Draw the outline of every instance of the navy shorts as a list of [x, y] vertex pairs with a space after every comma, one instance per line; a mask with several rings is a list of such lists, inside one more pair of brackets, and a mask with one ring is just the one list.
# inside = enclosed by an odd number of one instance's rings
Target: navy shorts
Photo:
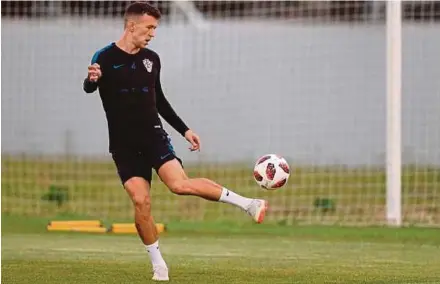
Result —
[[112, 157], [115, 163], [121, 182], [124, 185], [126, 181], [133, 177], [141, 177], [148, 181], [151, 186], [152, 175], [152, 171], [154, 168], [157, 172], [162, 165], [169, 161], [176, 159], [182, 164], [181, 158], [177, 157], [168, 134], [163, 129], [161, 134], [156, 135], [150, 148], [144, 151], [120, 151], [112, 153]]

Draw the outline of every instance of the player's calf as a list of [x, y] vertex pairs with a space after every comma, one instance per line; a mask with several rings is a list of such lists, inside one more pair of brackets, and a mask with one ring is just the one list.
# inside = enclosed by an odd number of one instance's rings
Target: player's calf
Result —
[[186, 179], [178, 181], [170, 185], [170, 189], [173, 193], [181, 195], [195, 195], [212, 201], [216, 201], [234, 205], [240, 208], [246, 212], [258, 223], [263, 222], [268, 206], [267, 201], [258, 199], [247, 198], [219, 185], [208, 179], [200, 178], [195, 179]]
[[171, 191], [175, 194], [180, 195], [191, 195], [201, 197], [208, 200], [214, 201], [218, 201], [220, 197], [221, 193], [221, 186], [218, 186], [211, 181], [207, 179], [203, 178], [197, 178], [191, 179], [184, 177], [186, 178], [179, 179], [169, 183], [167, 185]]
[[164, 163], [158, 170], [158, 174], [161, 179], [173, 193], [180, 195], [191, 195], [200, 197], [208, 200], [226, 203], [234, 205], [240, 208], [253, 217], [256, 222], [261, 223], [264, 218], [267, 206], [267, 202], [242, 196], [226, 188], [207, 178], [188, 178], [181, 165], [176, 159]]
[[149, 193], [150, 189], [149, 184], [144, 178], [134, 177], [125, 182], [124, 186], [133, 203], [135, 211], [134, 217], [135, 221], [135, 226], [149, 256], [153, 267], [153, 280], [165, 281], [168, 280], [168, 268], [160, 252], [158, 236], [154, 220], [151, 214], [151, 202]]
[[157, 234], [155, 226], [153, 219], [151, 215], [151, 202], [149, 192], [149, 183], [145, 179], [138, 177], [131, 177], [124, 185], [126, 190], [131, 199], [134, 206], [134, 214], [135, 224], [140, 237], [145, 245], [150, 245], [157, 241]]

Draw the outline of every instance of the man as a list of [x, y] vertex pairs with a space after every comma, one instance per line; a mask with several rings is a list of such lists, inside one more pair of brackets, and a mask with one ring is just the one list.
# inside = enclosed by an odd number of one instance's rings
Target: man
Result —
[[123, 35], [119, 40], [96, 52], [88, 69], [88, 75], [83, 84], [84, 92], [91, 93], [98, 89], [107, 118], [109, 134], [109, 147], [122, 183], [133, 203], [135, 223], [139, 235], [149, 255], [153, 269], [153, 280], [169, 281], [168, 268], [160, 252], [156, 228], [151, 212], [150, 188], [153, 167], [164, 184], [174, 193], [180, 195], [194, 195], [208, 200], [232, 204], [244, 210], [258, 223], [262, 223], [267, 207], [267, 202], [263, 200], [246, 198], [235, 193], [210, 180], [203, 178], [189, 179], [183, 169], [182, 163], [174, 151], [168, 135], [163, 128], [159, 114], [191, 144], [190, 151], [200, 151], [200, 138], [182, 120], [175, 112], [165, 97], [160, 83], [161, 63], [158, 54], [146, 47], [154, 36], [161, 15], [157, 9], [147, 3], [137, 2], [127, 6], [124, 17], [125, 22]]

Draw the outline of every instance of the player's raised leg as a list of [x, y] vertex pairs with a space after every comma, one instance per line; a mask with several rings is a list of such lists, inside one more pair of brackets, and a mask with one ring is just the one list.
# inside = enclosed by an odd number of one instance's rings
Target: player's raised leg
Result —
[[134, 209], [135, 225], [139, 236], [145, 246], [147, 252], [148, 252], [153, 268], [154, 275], [152, 280], [165, 281], [169, 280], [167, 266], [160, 252], [158, 236], [155, 223], [151, 213], [150, 184], [144, 178], [138, 177], [132, 177], [125, 182], [124, 186], [134, 205]]
[[180, 195], [191, 195], [200, 197], [212, 201], [216, 201], [234, 205], [242, 209], [250, 215], [257, 223], [261, 223], [264, 219], [268, 204], [266, 200], [248, 198], [240, 195], [218, 184], [211, 180], [204, 178], [188, 178], [183, 168], [177, 159], [173, 159], [163, 164], [158, 170], [158, 174], [161, 179], [173, 193]]

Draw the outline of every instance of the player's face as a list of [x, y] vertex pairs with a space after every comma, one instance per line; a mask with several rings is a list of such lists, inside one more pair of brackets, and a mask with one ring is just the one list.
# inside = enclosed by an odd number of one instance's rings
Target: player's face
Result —
[[139, 16], [136, 22], [134, 22], [132, 36], [134, 45], [140, 48], [142, 48], [146, 46], [149, 42], [155, 35], [155, 31], [157, 27], [158, 23], [157, 19], [149, 15], [144, 15], [140, 17]]

